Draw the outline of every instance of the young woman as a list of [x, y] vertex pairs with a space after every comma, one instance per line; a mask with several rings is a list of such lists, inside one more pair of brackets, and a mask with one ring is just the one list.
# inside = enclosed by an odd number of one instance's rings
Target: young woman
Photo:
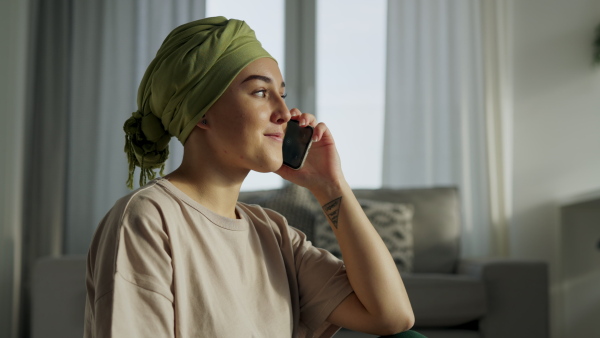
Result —
[[[317, 122], [314, 116], [286, 106], [284, 82], [276, 61], [263, 49], [245, 22], [218, 17], [204, 19], [182, 25], [169, 34], [145, 74], [138, 93], [138, 109], [125, 124], [131, 184], [135, 165], [141, 168], [141, 188], [117, 201], [98, 227], [88, 254], [85, 337], [330, 337], [341, 327], [381, 335], [397, 333], [410, 329], [414, 321], [412, 309], [401, 278], [387, 249], [365, 215], [344, 178], [333, 137], [325, 124]], [[241, 185], [250, 170], [275, 173], [295, 184], [308, 188], [324, 207], [345, 259], [343, 263], [324, 250], [314, 248], [302, 233], [288, 225], [286, 219], [272, 210], [237, 202]], [[282, 140], [289, 119], [299, 120], [300, 126], [314, 126], [313, 146], [303, 168], [296, 171], [282, 165]], [[174, 135], [184, 144], [184, 156], [180, 167], [166, 176], [146, 182], [166, 161], [168, 141]]]

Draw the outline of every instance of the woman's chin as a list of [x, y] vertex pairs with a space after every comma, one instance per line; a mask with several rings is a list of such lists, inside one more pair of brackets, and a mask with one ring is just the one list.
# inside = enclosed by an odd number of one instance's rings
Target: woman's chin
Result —
[[277, 172], [282, 166], [283, 164], [284, 163], [280, 162], [276, 164], [272, 166], [271, 166], [267, 172]]
[[262, 173], [268, 173], [275, 172], [279, 170], [283, 164], [283, 162], [281, 158], [279, 159], [274, 159], [269, 161], [265, 161], [262, 165], [256, 168], [254, 168], [254, 171]]

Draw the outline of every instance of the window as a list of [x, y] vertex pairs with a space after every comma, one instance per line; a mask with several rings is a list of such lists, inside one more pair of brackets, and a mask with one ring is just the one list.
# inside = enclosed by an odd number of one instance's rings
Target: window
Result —
[[317, 89], [316, 102], [318, 118], [328, 125], [334, 136], [342, 162], [345, 176], [352, 187], [377, 188], [381, 186], [385, 97], [386, 35], [386, 22], [387, 0], [362, 1], [358, 0], [318, 0], [317, 5]]

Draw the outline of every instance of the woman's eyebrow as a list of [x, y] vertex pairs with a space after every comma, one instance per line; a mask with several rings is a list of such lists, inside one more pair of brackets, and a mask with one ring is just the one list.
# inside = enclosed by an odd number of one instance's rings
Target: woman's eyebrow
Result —
[[[246, 78], [246, 79], [242, 81], [242, 83], [253, 80], [260, 80], [267, 83], [271, 83], [273, 82], [272, 79], [266, 76], [260, 75], [251, 75]], [[285, 82], [281, 82], [281, 87], [285, 87]]]

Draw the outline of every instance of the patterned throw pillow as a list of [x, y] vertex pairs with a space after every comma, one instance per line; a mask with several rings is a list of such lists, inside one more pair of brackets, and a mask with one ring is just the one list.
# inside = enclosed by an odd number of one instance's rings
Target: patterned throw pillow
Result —
[[[366, 215], [382, 238], [393, 258], [400, 272], [411, 272], [413, 265], [413, 245], [412, 218], [414, 211], [413, 205], [396, 203], [375, 201], [371, 200], [358, 200]], [[323, 213], [321, 213], [315, 224], [315, 238], [314, 245], [326, 249], [339, 258], [343, 258], [336, 238]]]
[[309, 190], [294, 184], [288, 183], [285, 187], [280, 189], [260, 200], [248, 201], [251, 203], [258, 204], [266, 208], [272, 209], [283, 215], [287, 220], [290, 226], [297, 228], [306, 235], [308, 240], [313, 241], [314, 237], [314, 225], [318, 216], [322, 213], [320, 205]]

